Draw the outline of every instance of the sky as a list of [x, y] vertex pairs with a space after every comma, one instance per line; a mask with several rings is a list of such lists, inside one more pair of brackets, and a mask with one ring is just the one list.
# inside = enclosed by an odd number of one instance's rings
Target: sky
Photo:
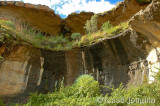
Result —
[[0, 0], [1, 1], [22, 1], [26, 3], [38, 4], [45, 5], [46, 5], [51, 8], [55, 11], [55, 13], [59, 14], [62, 18], [65, 18], [70, 14], [74, 12], [78, 12], [76, 13], [83, 11], [90, 12], [99, 13], [110, 10], [111, 9], [120, 1], [124, 1], [122, 0]]

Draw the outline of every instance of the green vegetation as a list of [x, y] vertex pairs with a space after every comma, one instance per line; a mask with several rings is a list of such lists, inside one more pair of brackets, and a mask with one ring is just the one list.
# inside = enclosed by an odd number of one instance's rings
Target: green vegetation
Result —
[[78, 78], [73, 85], [64, 87], [63, 80], [62, 80], [58, 86], [59, 90], [57, 89], [55, 92], [46, 94], [41, 94], [35, 93], [31, 94], [30, 98], [26, 106], [73, 106], [100, 106], [98, 105], [105, 106], [152, 106], [156, 106], [160, 105], [160, 80], [159, 73], [155, 75], [159, 77], [154, 77], [158, 80], [157, 84], [156, 82], [151, 84], [143, 84], [136, 87], [132, 86], [126, 89], [122, 84], [117, 88], [112, 87], [112, 88], [107, 87], [105, 86], [101, 86], [102, 87], [108, 88], [112, 90], [111, 96], [107, 96], [109, 95], [107, 93], [105, 96], [100, 93], [100, 86], [94, 79], [91, 75], [83, 75]]
[[11, 29], [9, 30], [15, 29], [15, 26], [13, 22], [9, 20], [8, 21], [6, 20], [0, 20], [1, 27], [3, 27], [7, 29]]
[[64, 37], [63, 35], [51, 36], [47, 36], [45, 37], [41, 32], [37, 32], [32, 28], [28, 28], [24, 29], [21, 31], [16, 30], [13, 22], [11, 21], [0, 20], [0, 42], [3, 43], [11, 41], [9, 40], [14, 40], [19, 43], [23, 43], [26, 42], [38, 48], [41, 48], [51, 50], [64, 50], [71, 49], [73, 46], [74, 42], [70, 42], [68, 38]]
[[101, 29], [104, 30], [104, 31], [112, 28], [112, 26], [109, 21], [107, 21], [102, 25]]
[[112, 36], [122, 32], [123, 31], [128, 28], [128, 22], [125, 22], [121, 23], [117, 26], [113, 27], [108, 20], [107, 22], [105, 22], [102, 26], [102, 30], [106, 32], [109, 36]]
[[[86, 35], [84, 35], [81, 39], [80, 44], [83, 45], [87, 45], [98, 42], [106, 38], [112, 37], [113, 36], [122, 32], [128, 28], [128, 22], [123, 22], [116, 26], [112, 26], [109, 21], [107, 21], [102, 25], [101, 29], [97, 31], [97, 27], [96, 25], [98, 24], [91, 24], [91, 25], [87, 23], [97, 23], [97, 17], [95, 18], [91, 18], [91, 20], [86, 22], [86, 24], [85, 29], [87, 30]], [[92, 16], [95, 17], [95, 16], [96, 15]]]
[[83, 35], [85, 36], [82, 36], [80, 43], [82, 45], [89, 45], [90, 40], [89, 42], [89, 36]]
[[45, 36], [41, 34], [41, 32], [36, 33], [33, 29], [28, 29], [30, 30], [25, 30], [22, 32], [18, 33], [18, 39], [19, 37], [20, 41], [24, 41], [29, 43], [38, 48], [48, 49], [49, 50], [64, 50], [71, 49], [73, 45], [73, 42], [70, 42], [68, 38], [63, 36], [64, 35], [50, 36]]
[[[54, 92], [46, 94], [42, 94], [37, 92], [31, 94], [28, 103], [26, 104], [21, 105], [15, 104], [13, 106], [40, 106], [89, 106], [159, 106], [160, 104], [160, 75], [159, 77], [160, 70], [155, 76], [155, 77], [157, 81], [151, 84], [144, 83], [135, 87], [136, 86], [129, 86], [129, 88], [125, 88], [123, 84], [121, 83], [119, 87], [117, 88], [112, 87], [112, 88], [105, 86], [100, 86], [97, 81], [95, 81], [93, 77], [90, 75], [84, 74], [86, 75], [81, 75], [75, 82], [75, 83], [70, 86], [64, 86], [64, 79], [63, 79], [58, 83], [60, 84], [55, 84], [56, 89]], [[100, 88], [102, 87], [107, 88], [112, 90], [110, 97], [108, 94], [104, 95], [100, 93]], [[3, 104], [2, 106], [4, 106], [3, 102], [0, 99], [0, 105]]]
[[17, 30], [15, 27], [13, 22], [12, 21], [0, 20], [0, 41], [1, 43], [5, 43], [10, 41], [14, 41], [18, 43], [28, 43], [34, 46], [35, 47], [50, 50], [57, 50], [55, 51], [64, 50], [68, 50], [73, 48], [74, 47], [78, 47], [84, 45], [90, 45], [90, 44], [98, 42], [106, 38], [110, 37], [123, 31], [127, 28], [128, 28], [128, 23], [126, 22], [119, 24], [121, 25], [115, 26], [115, 27], [111, 25], [109, 21], [105, 22], [102, 26], [100, 30], [98, 30], [97, 23], [98, 16], [96, 14], [91, 17], [91, 20], [88, 20], [85, 25], [84, 29], [86, 30], [86, 33], [83, 37], [80, 33], [72, 33], [72, 34], [70, 38], [64, 37], [64, 35], [50, 36], [45, 36], [40, 32], [36, 31], [32, 28], [23, 28], [23, 30]]
[[10, 21], [8, 21], [0, 20], [0, 41], [1, 43], [5, 43], [7, 41], [11, 39], [11, 34], [13, 34], [12, 31], [16, 29], [15, 28], [14, 24]]
[[52, 93], [44, 94], [39, 94], [37, 93], [31, 94], [30, 98], [26, 106], [49, 106], [54, 105], [54, 106], [58, 105], [63, 106], [69, 105], [73, 106], [77, 105], [81, 105], [83, 106], [88, 100], [88, 102], [92, 100], [92, 99], [96, 99], [95, 97], [100, 95], [100, 91], [98, 82], [94, 80], [94, 78], [92, 76], [88, 75], [83, 75], [79, 77], [72, 86], [70, 86], [64, 87], [64, 84], [61, 82], [58, 88], [60, 89]]
[[73, 33], [71, 36], [72, 39], [74, 40], [78, 40], [83, 36], [79, 33]]
[[3, 102], [1, 98], [0, 99], [0, 106], [6, 106]]
[[97, 80], [96, 82], [93, 77], [90, 75], [83, 75], [79, 77], [76, 81], [74, 86], [76, 87], [74, 88], [76, 92], [74, 93], [78, 96], [76, 97], [88, 97], [86, 98], [90, 97], [94, 97], [100, 94], [100, 88]]
[[90, 34], [96, 32], [98, 30], [97, 23], [98, 16], [99, 15], [95, 14], [91, 17], [91, 19], [86, 21], [84, 29], [85, 29], [86, 33], [86, 34]]

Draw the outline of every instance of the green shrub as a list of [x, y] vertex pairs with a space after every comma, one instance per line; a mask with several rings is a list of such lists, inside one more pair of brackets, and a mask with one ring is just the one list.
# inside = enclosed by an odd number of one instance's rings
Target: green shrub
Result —
[[72, 39], [75, 40], [79, 40], [80, 39], [82, 35], [79, 33], [73, 33], [71, 36]]
[[0, 42], [3, 43], [4, 43], [10, 40], [11, 38], [10, 31], [6, 30], [4, 27], [1, 27], [0, 30]]
[[117, 34], [123, 31], [128, 28], [128, 22], [123, 22], [116, 26], [115, 27], [111, 25], [109, 21], [107, 21], [102, 25], [101, 29], [106, 32], [109, 36], [112, 36]]
[[6, 106], [3, 102], [1, 98], [0, 99], [0, 106]]
[[97, 31], [98, 29], [97, 23], [98, 17], [98, 16], [99, 15], [95, 14], [91, 17], [90, 23], [91, 21], [91, 33], [93, 33]]
[[[104, 97], [101, 93], [100, 95], [100, 87], [97, 81], [95, 81], [93, 77], [90, 75], [83, 75], [79, 77], [78, 77], [74, 84], [70, 86], [64, 86], [64, 81], [62, 80], [60, 81], [58, 89], [55, 92], [46, 94], [40, 94], [36, 93], [32, 94], [31, 95], [27, 104], [25, 105], [28, 106], [67, 106], [86, 106], [84, 105], [91, 106], [152, 106], [159, 106], [160, 102], [160, 85], [159, 83], [155, 84], [156, 83], [150, 84], [140, 85], [136, 87], [132, 86], [131, 86], [127, 89], [126, 89], [121, 82], [120, 86], [117, 88], [113, 88], [115, 87], [110, 88], [112, 91], [111, 96], [107, 96], [109, 95], [107, 93]], [[142, 104], [138, 103], [136, 103], [128, 104], [130, 98], [137, 99], [135, 98], [143, 100], [146, 98], [155, 99], [156, 103], [155, 104], [151, 103]], [[115, 100], [124, 100], [123, 103], [119, 103], [114, 101]], [[98, 102], [99, 98], [102, 98], [102, 100], [103, 101]], [[108, 100], [113, 100], [109, 102]], [[105, 99], [107, 100], [103, 99], [103, 98], [107, 98]]]
[[69, 42], [68, 38], [64, 37], [62, 36], [64, 35], [57, 35], [59, 36], [52, 37], [48, 37], [48, 39], [49, 41], [57, 44], [62, 43], [68, 43]]
[[101, 29], [104, 31], [109, 29], [113, 27], [112, 26], [109, 21], [107, 21], [102, 25]]
[[66, 49], [72, 49], [76, 44], [77, 46], [77, 42], [73, 41], [68, 41], [68, 42], [65, 46]]
[[6, 21], [5, 24], [5, 25], [14, 29], [15, 29], [15, 25], [12, 21], [8, 20], [10, 21]]
[[87, 35], [88, 34], [93, 33], [97, 31], [98, 29], [97, 24], [98, 16], [99, 15], [95, 14], [91, 17], [91, 19], [86, 21], [84, 29], [85, 29]]
[[91, 23], [88, 19], [85, 24], [84, 30], [85, 28], [85, 33], [87, 34], [91, 33]]
[[75, 87], [76, 92], [77, 91], [76, 95], [78, 95], [80, 97], [94, 97], [100, 94], [100, 90], [99, 86], [98, 81], [95, 81], [93, 76], [89, 75], [83, 75], [77, 78], [79, 79], [76, 80]]
[[62, 79], [59, 83], [59, 85], [58, 89], [60, 89], [52, 93], [44, 94], [32, 93], [26, 106], [44, 106], [59, 105], [63, 106], [70, 105], [68, 106], [75, 105], [82, 105], [89, 104], [87, 105], [94, 104], [92, 105], [97, 104], [96, 99], [96, 95], [97, 97], [100, 93], [100, 90], [98, 82], [94, 80], [94, 78], [90, 75], [83, 75], [79, 77], [72, 86], [70, 86], [64, 87], [64, 82]]
[[104, 32], [102, 31], [98, 31], [95, 33], [91, 34], [91, 36], [89, 36], [90, 43], [99, 41], [99, 39], [104, 38], [106, 37]]
[[156, 83], [160, 84], [160, 69], [157, 68], [158, 72], [151, 72], [154, 74], [151, 76], [155, 78], [154, 83]]
[[[125, 29], [125, 27], [123, 23], [118, 26], [114, 27], [107, 21], [102, 27], [103, 31], [102, 30], [98, 31], [97, 24], [98, 14], [97, 16], [96, 14], [92, 16], [91, 19], [86, 22], [85, 28], [87, 35], [85, 35], [81, 37], [81, 34], [79, 33], [74, 33], [71, 35], [72, 41], [69, 41], [69, 39], [63, 35], [51, 36], [45, 36], [40, 32], [35, 31], [34, 28], [30, 27], [24, 28], [23, 31], [19, 31], [14, 29], [14, 24], [12, 21], [8, 21], [0, 20], [1, 27], [0, 34], [0, 42], [4, 43], [12, 40], [13, 39], [14, 41], [16, 38], [16, 42], [26, 42], [38, 48], [41, 48], [51, 50], [64, 50], [71, 49], [74, 47], [84, 45], [88, 45], [93, 43], [98, 42], [103, 38], [107, 37], [112, 36], [119, 33]], [[10, 39], [11, 37], [12, 39]]]
[[57, 50], [63, 50], [63, 48], [62, 44], [58, 44], [60, 45], [56, 45], [58, 46], [54, 48]]
[[44, 40], [44, 36], [40, 33], [36, 34], [35, 40], [36, 39]]
[[[86, 24], [88, 25], [86, 25], [86, 28], [88, 28], [88, 29], [90, 28], [90, 31], [88, 30], [90, 32], [86, 35], [82, 36], [81, 40], [79, 44], [80, 45], [87, 45], [98, 42], [104, 39], [105, 38], [107, 38], [120, 33], [128, 28], [128, 22], [124, 22], [115, 27], [111, 25], [109, 21], [107, 21], [102, 25], [101, 30], [94, 32], [91, 31], [91, 29], [93, 28], [89, 27], [87, 27], [88, 26], [91, 26], [91, 23], [90, 25], [88, 24], [92, 21], [88, 21]], [[95, 19], [90, 19], [93, 20]]]
[[15, 29], [15, 24], [10, 20], [0, 20], [0, 24], [2, 28], [3, 27], [10, 29]]
[[0, 38], [0, 42], [4, 43], [4, 36], [1, 35]]
[[[32, 28], [27, 28], [26, 31], [27, 29], [26, 34], [27, 34], [31, 36], [31, 35], [35, 35], [35, 30]], [[24, 34], [25, 34], [25, 33], [24, 32]]]
[[81, 41], [80, 41], [82, 45], [85, 45], [89, 43], [89, 40], [87, 36], [85, 34], [83, 37], [82, 35]]

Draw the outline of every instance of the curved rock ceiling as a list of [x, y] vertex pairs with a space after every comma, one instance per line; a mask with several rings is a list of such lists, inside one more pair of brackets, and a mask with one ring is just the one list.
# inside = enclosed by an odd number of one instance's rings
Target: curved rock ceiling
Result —
[[3, 19], [10, 19], [17, 22], [18, 21], [27, 23], [42, 31], [51, 34], [56, 34], [60, 32], [61, 30], [62, 21], [59, 15], [56, 15], [53, 10], [52, 11], [49, 7], [40, 5], [26, 4], [22, 2], [0, 2], [0, 18]]
[[[50, 34], [56, 35], [62, 33], [62, 29], [63, 31], [65, 26], [68, 30], [69, 34], [71, 33], [78, 32], [82, 34], [84, 34], [84, 30], [83, 28], [85, 24], [86, 21], [89, 20], [94, 13], [90, 12], [82, 12], [78, 14], [73, 14], [69, 15], [66, 19], [61, 19], [59, 15], [55, 14], [54, 10], [53, 10], [46, 6], [42, 5], [35, 5], [27, 3], [11, 1], [9, 2], [5, 1], [1, 1], [0, 4], [0, 19], [8, 19], [13, 21], [19, 24], [20, 23], [26, 23], [43, 32]], [[136, 0], [124, 0], [126, 1], [122, 2], [115, 8], [110, 11], [104, 12], [103, 14], [99, 14], [98, 21], [98, 27], [100, 28], [103, 23], [108, 20], [109, 22], [110, 20], [111, 24], [116, 25], [123, 21], [125, 21], [129, 19], [137, 12], [142, 9], [143, 9], [148, 5], [142, 5], [136, 2]]]
[[148, 6], [144, 11], [140, 11], [135, 15], [131, 18], [130, 23], [130, 25], [133, 30], [138, 32], [144, 35], [144, 36], [152, 45], [152, 46], [156, 47], [160, 47], [160, 17], [159, 19], [160, 15], [160, 2], [155, 0], [155, 1], [151, 3], [152, 4]]

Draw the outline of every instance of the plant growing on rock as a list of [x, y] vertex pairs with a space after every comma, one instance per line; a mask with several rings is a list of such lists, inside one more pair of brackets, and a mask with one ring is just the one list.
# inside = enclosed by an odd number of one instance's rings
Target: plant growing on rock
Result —
[[[79, 76], [75, 82], [75, 83], [70, 86], [64, 86], [64, 81], [63, 79], [57, 82], [59, 83], [54, 86], [57, 88], [54, 92], [45, 94], [40, 93], [36, 92], [37, 93], [32, 93], [30, 96], [27, 104], [22, 104], [24, 106], [73, 106], [121, 106], [159, 106], [160, 102], [160, 82], [149, 84], [142, 84], [138, 86], [131, 86], [126, 89], [122, 82], [118, 88], [103, 86], [101, 86], [101, 87], [108, 88], [112, 90], [110, 97], [108, 94], [104, 95], [100, 94], [100, 86], [98, 82], [99, 81], [94, 80], [94, 77], [90, 75], [85, 74], [80, 76]], [[156, 74], [155, 73], [155, 77], [158, 81], [160, 77], [160, 74], [159, 76], [160, 71]], [[0, 105], [5, 106], [5, 103], [4, 105], [1, 99], [0, 100]], [[21, 104], [17, 104], [13, 104], [13, 106], [21, 106]], [[130, 100], [132, 99], [133, 101]]]
[[123, 31], [128, 28], [128, 22], [123, 22], [116, 26], [112, 26], [109, 21], [107, 21], [102, 25], [101, 29], [106, 32], [109, 36], [112, 36], [117, 34]]
[[85, 29], [87, 35], [88, 34], [93, 33], [97, 31], [98, 30], [97, 23], [98, 16], [99, 15], [95, 14], [91, 17], [91, 19], [86, 21], [84, 29]]
[[82, 35], [79, 33], [73, 33], [71, 36], [72, 39], [75, 40], [79, 40], [80, 39]]
[[110, 21], [106, 21], [102, 26], [101, 29], [104, 31], [111, 28], [112, 26], [110, 23]]
[[89, 38], [85, 35], [83, 36], [82, 37], [80, 43], [83, 45], [85, 45], [89, 43]]

